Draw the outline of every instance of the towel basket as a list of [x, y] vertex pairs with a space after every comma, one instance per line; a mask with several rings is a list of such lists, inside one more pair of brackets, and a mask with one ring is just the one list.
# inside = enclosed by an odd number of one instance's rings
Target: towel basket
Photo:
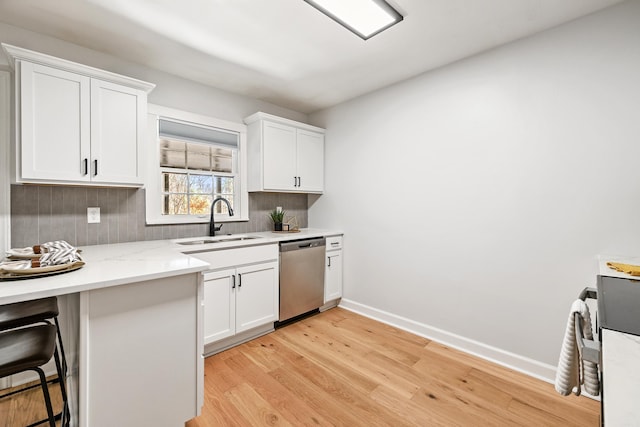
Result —
[[[577, 312], [575, 315], [575, 333], [578, 350], [581, 359], [600, 365], [601, 346], [599, 341], [585, 339], [582, 332], [582, 319]], [[581, 292], [578, 298], [584, 301], [588, 299], [597, 300], [597, 290], [594, 288], [586, 287]]]

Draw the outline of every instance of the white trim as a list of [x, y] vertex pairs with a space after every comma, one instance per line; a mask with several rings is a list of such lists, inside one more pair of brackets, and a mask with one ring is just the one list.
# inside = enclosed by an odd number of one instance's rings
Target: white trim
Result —
[[141, 90], [148, 93], [155, 88], [155, 84], [88, 66], [26, 49], [2, 43], [2, 48], [6, 53], [11, 66], [15, 68], [16, 61], [21, 61], [21, 60], [53, 67], [59, 69], [64, 70], [114, 83], [121, 84]]
[[11, 89], [9, 72], [0, 69], [0, 253], [4, 254], [6, 250], [10, 248], [10, 190], [11, 176], [10, 172], [11, 168], [10, 159], [10, 119], [11, 115], [10, 110]]
[[350, 300], [343, 298], [338, 306], [381, 322], [429, 339], [464, 352], [528, 375], [549, 383], [554, 383], [556, 367], [479, 342], [474, 340], [451, 333], [438, 328], [421, 323]]
[[304, 123], [261, 112], [257, 112], [249, 116], [244, 119], [244, 123], [248, 125], [259, 120], [266, 120], [290, 126], [296, 127], [296, 128], [314, 132], [319, 133], [324, 135], [326, 130], [321, 128]]
[[89, 374], [90, 370], [88, 365], [91, 359], [89, 354], [90, 348], [90, 315], [89, 311], [90, 301], [90, 291], [80, 292], [79, 301], [79, 316], [78, 361], [78, 415], [79, 419], [76, 425], [85, 427], [89, 425], [88, 422], [90, 409], [89, 406], [90, 401], [89, 390], [90, 379]]
[[247, 130], [247, 126], [241, 123], [238, 123], [215, 118], [208, 116], [172, 108], [149, 103], [148, 106], [148, 113], [167, 118], [168, 119], [176, 119], [183, 122], [192, 123], [196, 125], [204, 125], [214, 127], [223, 130], [229, 130], [246, 134]]
[[146, 225], [208, 223], [210, 218], [189, 216], [183, 217], [172, 216], [168, 218], [161, 215], [161, 202], [159, 196], [161, 183], [157, 176], [159, 165], [159, 154], [157, 146], [158, 132], [157, 120], [161, 117], [232, 131], [239, 133], [239, 153], [238, 166], [240, 170], [238, 176], [239, 191], [238, 198], [240, 206], [238, 210], [234, 205], [235, 217], [223, 216], [214, 218], [217, 223], [249, 221], [249, 206], [247, 186], [247, 126], [243, 124], [232, 122], [198, 114], [153, 104], [148, 104], [146, 167], [145, 185]]

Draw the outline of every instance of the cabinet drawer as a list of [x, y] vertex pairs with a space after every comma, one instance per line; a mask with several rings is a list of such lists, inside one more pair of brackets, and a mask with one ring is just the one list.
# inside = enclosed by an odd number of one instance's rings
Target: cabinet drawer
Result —
[[257, 263], [261, 262], [278, 260], [278, 244], [265, 245], [233, 248], [207, 251], [188, 253], [188, 255], [209, 263], [210, 263], [210, 269], [216, 269], [232, 267], [240, 265]]
[[328, 251], [342, 249], [342, 236], [329, 236], [331, 237], [326, 237], [326, 251]]

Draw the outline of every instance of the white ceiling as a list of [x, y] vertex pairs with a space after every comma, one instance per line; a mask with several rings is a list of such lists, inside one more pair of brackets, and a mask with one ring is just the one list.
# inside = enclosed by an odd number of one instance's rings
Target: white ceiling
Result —
[[622, 1], [618, 0], [388, 0], [405, 18], [401, 23], [365, 42], [300, 0], [0, 0], [0, 21], [47, 35], [213, 86], [267, 101], [305, 113], [318, 110], [491, 48], [552, 27]]

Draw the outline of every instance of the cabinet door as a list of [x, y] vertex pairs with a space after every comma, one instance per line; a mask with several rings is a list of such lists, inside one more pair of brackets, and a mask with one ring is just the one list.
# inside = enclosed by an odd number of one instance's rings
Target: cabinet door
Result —
[[278, 290], [278, 269], [279, 267], [277, 262], [273, 262], [256, 265], [237, 268], [236, 317], [236, 334], [277, 320], [278, 316], [279, 293]]
[[216, 272], [208, 273], [204, 274], [204, 343], [206, 344], [234, 335], [235, 331], [235, 295], [236, 291], [235, 284], [235, 270], [230, 269]]
[[296, 131], [293, 127], [265, 121], [263, 125], [263, 186], [265, 190], [296, 190]]
[[92, 181], [128, 184], [142, 184], [141, 161], [142, 136], [146, 106], [146, 93], [139, 90], [103, 81], [91, 79], [91, 169]]
[[325, 273], [325, 285], [324, 302], [332, 301], [342, 297], [342, 269], [343, 263], [341, 250], [337, 251], [327, 252], [326, 256]]
[[628, 334], [603, 328], [601, 334], [602, 352], [601, 356], [602, 364], [602, 404], [604, 421], [603, 426], [636, 426], [640, 417], [640, 408], [637, 402], [637, 398], [640, 394], [640, 374], [636, 367], [640, 358], [640, 336]]
[[312, 192], [323, 192], [324, 168], [324, 135], [318, 133], [297, 129], [297, 175], [299, 178], [299, 186], [298, 190]]
[[27, 62], [20, 62], [20, 134], [18, 138], [20, 142], [21, 170], [19, 180], [42, 180], [89, 181], [89, 175], [87, 170], [90, 153], [90, 78], [81, 75]]

